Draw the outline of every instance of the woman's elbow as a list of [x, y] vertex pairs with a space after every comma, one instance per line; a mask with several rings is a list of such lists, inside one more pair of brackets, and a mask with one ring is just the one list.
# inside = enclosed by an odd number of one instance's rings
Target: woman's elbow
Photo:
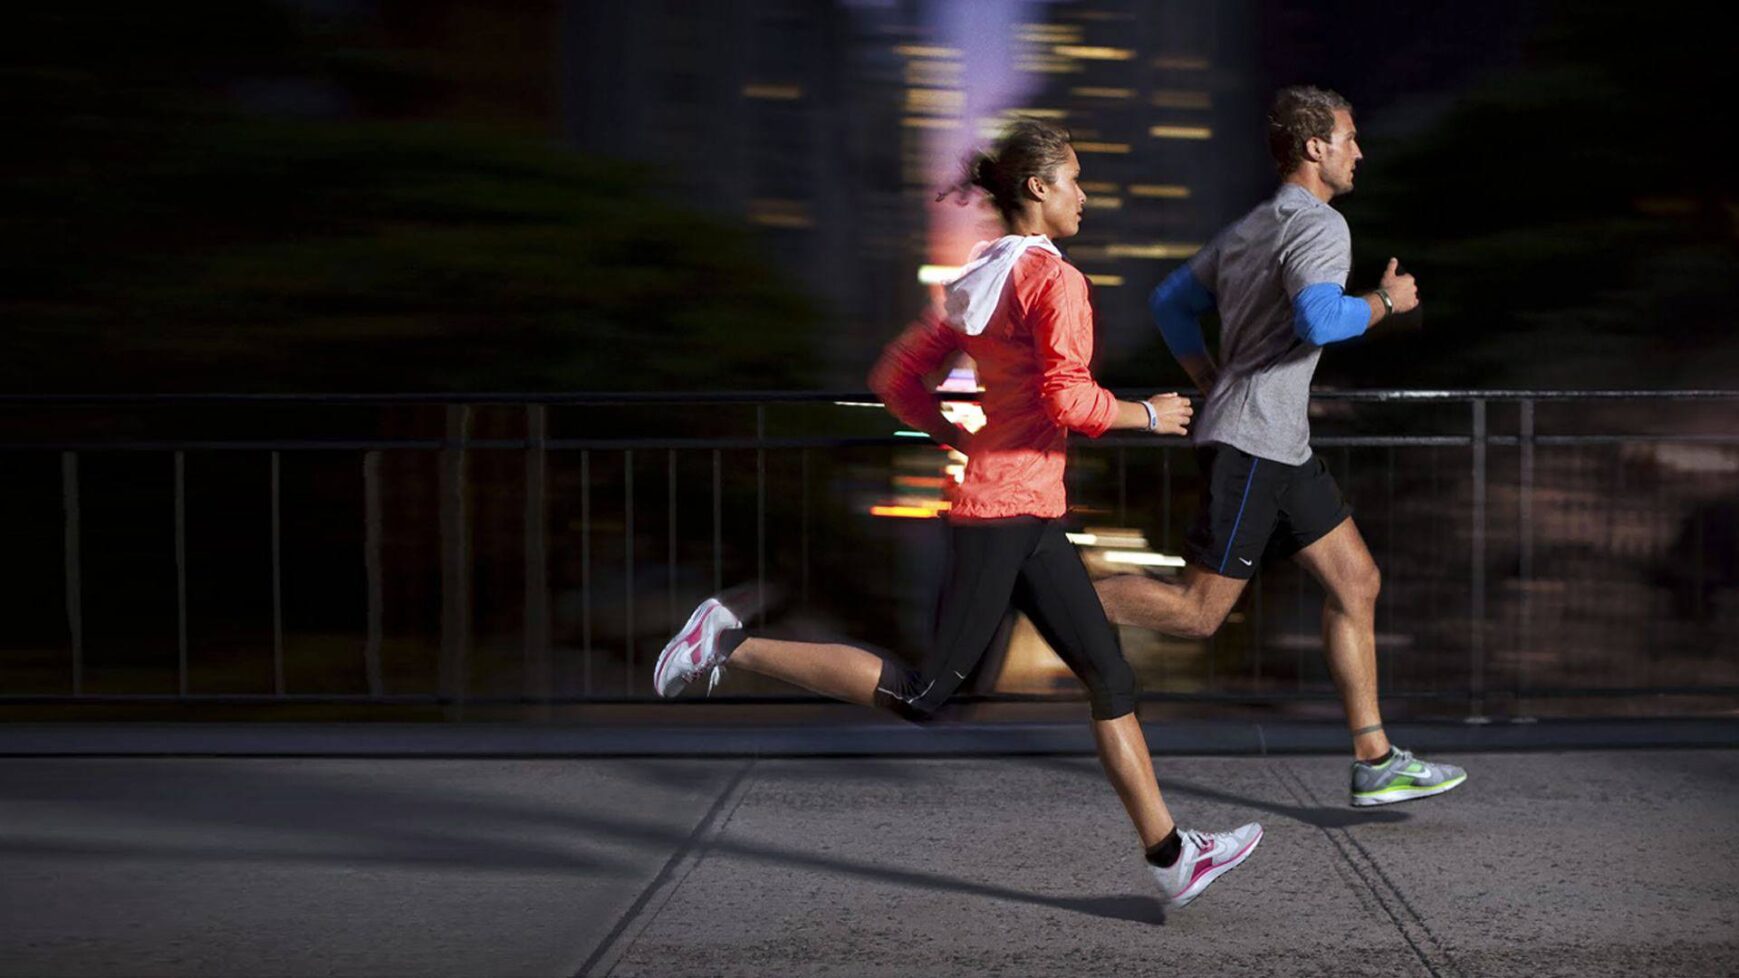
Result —
[[1073, 419], [1073, 414], [1069, 400], [1057, 393], [1045, 392], [1040, 399], [1040, 405], [1047, 419], [1054, 425], [1060, 427], [1071, 427], [1070, 423]]
[[885, 401], [893, 393], [898, 389], [900, 374], [889, 359], [883, 358], [873, 366], [866, 379], [869, 390]]
[[1059, 393], [1046, 395], [1041, 398], [1041, 405], [1046, 416], [1056, 427], [1085, 433], [1094, 436], [1102, 432], [1103, 425], [1096, 424], [1092, 403], [1077, 397]]

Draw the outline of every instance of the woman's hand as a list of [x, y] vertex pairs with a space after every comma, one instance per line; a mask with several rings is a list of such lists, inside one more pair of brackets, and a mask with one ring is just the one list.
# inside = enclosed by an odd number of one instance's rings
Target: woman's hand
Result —
[[1168, 392], [1154, 395], [1147, 399], [1147, 404], [1151, 405], [1157, 417], [1157, 425], [1150, 430], [1156, 434], [1188, 435], [1187, 429], [1193, 414], [1193, 408], [1189, 399], [1174, 392]]

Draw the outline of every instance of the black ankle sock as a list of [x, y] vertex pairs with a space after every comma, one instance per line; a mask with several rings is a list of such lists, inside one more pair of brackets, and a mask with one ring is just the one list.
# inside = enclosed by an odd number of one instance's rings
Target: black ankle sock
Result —
[[1373, 767], [1382, 766], [1392, 759], [1394, 755], [1394, 748], [1391, 746], [1384, 755], [1372, 760], [1362, 760], [1361, 762]]
[[1168, 868], [1175, 865], [1181, 854], [1181, 839], [1176, 827], [1160, 842], [1146, 850], [1146, 859], [1150, 864], [1164, 868]]
[[746, 628], [738, 628], [721, 630], [716, 641], [717, 652], [721, 658], [728, 658], [744, 640], [750, 637]]

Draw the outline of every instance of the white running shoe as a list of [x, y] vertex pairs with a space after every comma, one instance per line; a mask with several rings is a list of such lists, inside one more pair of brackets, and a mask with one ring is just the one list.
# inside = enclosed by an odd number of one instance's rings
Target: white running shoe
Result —
[[1257, 846], [1263, 834], [1262, 826], [1253, 822], [1227, 832], [1208, 833], [1179, 829], [1182, 846], [1178, 860], [1170, 868], [1149, 864], [1162, 892], [1166, 907], [1176, 909], [1184, 907], [1202, 894], [1217, 878], [1244, 862]]
[[718, 682], [723, 670], [724, 657], [717, 654], [717, 639], [721, 631], [742, 627], [737, 615], [715, 596], [702, 602], [674, 638], [665, 646], [656, 662], [654, 674], [654, 686], [659, 695], [666, 698], [675, 696], [701, 673], [710, 670], [709, 692]]

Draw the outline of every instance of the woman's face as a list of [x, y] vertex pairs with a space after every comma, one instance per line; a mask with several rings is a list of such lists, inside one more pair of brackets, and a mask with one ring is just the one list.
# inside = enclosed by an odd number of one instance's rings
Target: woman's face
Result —
[[1066, 148], [1066, 157], [1056, 168], [1052, 181], [1045, 185], [1040, 201], [1041, 220], [1047, 229], [1044, 233], [1054, 239], [1069, 238], [1079, 232], [1086, 196], [1078, 184], [1081, 168], [1077, 155], [1072, 146]]

